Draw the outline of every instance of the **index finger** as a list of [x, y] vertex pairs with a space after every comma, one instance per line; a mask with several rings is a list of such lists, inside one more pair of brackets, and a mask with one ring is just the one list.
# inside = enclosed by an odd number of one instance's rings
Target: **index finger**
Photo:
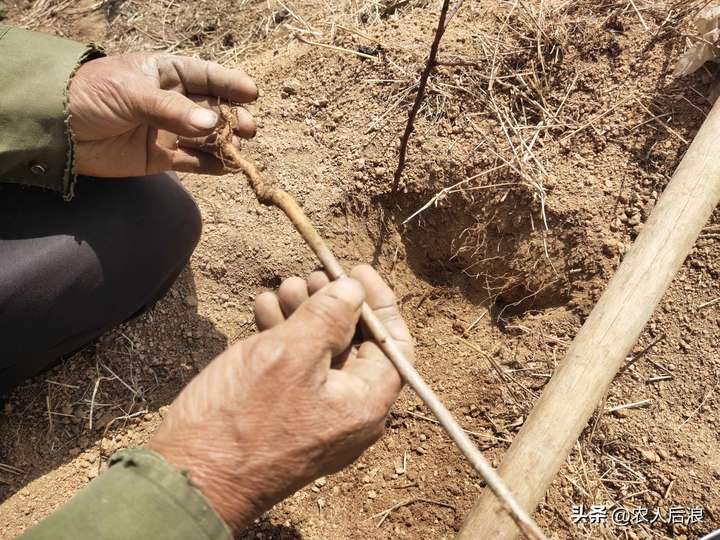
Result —
[[387, 329], [391, 337], [396, 341], [406, 356], [413, 360], [412, 338], [397, 305], [395, 295], [392, 290], [377, 272], [370, 265], [358, 265], [351, 270], [350, 276], [362, 284], [366, 292], [366, 302]]
[[[365, 341], [358, 350], [357, 355], [348, 359], [342, 369], [343, 372], [354, 375], [366, 383], [367, 403], [376, 405], [383, 415], [386, 414], [402, 387], [402, 380], [395, 367], [375, 341]], [[408, 329], [403, 320], [395, 301], [395, 294], [372, 267], [363, 265], [353, 269], [350, 275], [362, 284], [366, 292], [366, 302], [381, 321], [391, 336], [408, 359], [412, 362], [414, 355], [412, 340]]]
[[235, 102], [246, 103], [256, 100], [258, 96], [258, 89], [253, 79], [240, 69], [231, 69], [224, 67], [217, 63], [197, 58], [168, 55], [158, 58], [158, 66], [161, 82], [168, 82], [182, 85], [186, 94], [193, 94], [216, 97]]

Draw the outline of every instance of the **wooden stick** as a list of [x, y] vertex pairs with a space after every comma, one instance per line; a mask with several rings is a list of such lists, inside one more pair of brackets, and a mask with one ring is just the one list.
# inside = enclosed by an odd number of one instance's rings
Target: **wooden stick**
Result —
[[713, 306], [719, 303], [720, 303], [720, 297], [719, 297], [712, 300], [706, 302], [702, 304], [697, 307], [698, 310]]
[[[645, 225], [576, 338], [504, 458], [499, 471], [502, 478], [511, 486], [526, 511], [531, 512], [540, 501], [586, 425], [667, 288], [686, 257], [720, 199], [720, 161], [717, 157], [720, 144], [720, 99], [705, 121]], [[460, 540], [501, 539], [515, 538], [516, 531], [511, 521], [499, 511], [499, 506], [486, 491], [467, 518], [458, 536]]]
[[611, 408], [607, 410], [608, 413], [612, 413], [617, 411], [626, 409], [643, 408], [648, 407], [652, 403], [652, 399], [645, 399], [638, 402], [630, 403], [617, 406]]
[[[404, 354], [370, 307], [364, 302], [361, 312], [362, 319], [379, 345], [403, 378], [430, 409], [464, 455], [498, 498], [501, 511], [509, 514], [522, 533], [530, 540], [548, 540], [529, 515], [521, 508], [511, 493], [471, 440], [439, 398], [424, 380]], [[259, 201], [263, 204], [276, 206], [285, 213], [305, 241], [314, 252], [332, 279], [338, 279], [346, 275], [342, 267], [297, 203], [289, 194], [266, 183], [255, 166], [243, 158], [237, 148], [228, 142], [223, 142], [221, 148], [223, 156], [230, 159], [246, 176]], [[224, 111], [222, 116], [229, 118], [228, 112]]]
[[452, 20], [459, 11], [463, 4], [465, 0], [458, 0], [451, 10], [448, 13], [444, 22], [444, 27], [446, 30]]
[[[408, 114], [408, 118], [404, 132], [400, 139], [400, 143], [398, 163], [394, 175], [392, 189], [392, 193], [396, 193], [405, 167], [408, 143], [410, 137], [414, 129], [414, 121], [421, 107], [430, 75], [436, 64], [436, 59], [441, 39], [447, 27], [446, 23], [449, 6], [449, 0], [444, 0], [441, 9], [438, 24], [431, 47], [427, 62], [419, 80], [417, 92], [412, 106]], [[460, 9], [462, 1], [459, 1], [455, 8]], [[453, 15], [457, 12], [454, 10]]]

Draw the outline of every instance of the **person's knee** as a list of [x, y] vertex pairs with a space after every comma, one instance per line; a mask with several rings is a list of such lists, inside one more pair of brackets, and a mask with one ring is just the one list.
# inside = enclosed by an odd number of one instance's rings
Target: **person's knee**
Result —
[[167, 290], [180, 272], [185, 267], [200, 239], [202, 227], [202, 219], [199, 208], [190, 194], [181, 184], [174, 173], [165, 173], [142, 178], [144, 192], [138, 203], [139, 221], [145, 225], [138, 227], [134, 223], [131, 235], [137, 235], [134, 260], [144, 268], [142, 277], [135, 275], [134, 280], [145, 280], [146, 286], [155, 284], [158, 289], [151, 294], [150, 303], [158, 300]]
[[161, 174], [144, 178], [109, 180], [85, 179], [79, 187], [76, 199], [68, 203], [32, 192], [20, 192], [17, 198], [18, 208], [33, 208], [44, 217], [42, 221], [23, 219], [15, 207], [9, 206], [0, 215], [0, 230], [9, 241], [0, 243], [0, 258], [9, 262], [0, 269], [0, 334], [4, 342], [4, 357], [0, 359], [0, 373], [7, 388], [51, 365], [58, 356], [68, 353], [110, 328], [137, 315], [161, 299], [186, 265], [200, 238], [202, 222], [198, 206], [173, 174]]
[[202, 229], [202, 219], [200, 211], [195, 201], [187, 190], [181, 184], [174, 173], [166, 173], [162, 175], [156, 175], [161, 178], [149, 177], [144, 181], [155, 182], [164, 182], [164, 188], [158, 193], [158, 197], [153, 201], [154, 207], [154, 212], [162, 216], [161, 224], [165, 224], [166, 241], [175, 245], [178, 265], [183, 267], [188, 261], [199, 241]]
[[106, 315], [106, 323], [117, 324], [138, 314], [161, 298], [167, 291], [188, 262], [200, 238], [202, 221], [199, 209], [189, 192], [183, 187], [174, 173], [162, 173], [139, 178], [105, 180], [90, 178], [83, 180], [77, 198], [74, 220], [76, 227], [72, 235], [91, 256], [90, 261], [96, 265], [101, 277], [101, 284], [93, 291], [85, 289], [77, 295], [89, 294]]

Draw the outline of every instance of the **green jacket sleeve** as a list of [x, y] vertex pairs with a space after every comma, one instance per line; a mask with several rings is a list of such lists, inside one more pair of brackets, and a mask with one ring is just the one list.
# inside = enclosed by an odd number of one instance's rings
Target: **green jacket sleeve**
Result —
[[69, 128], [67, 91], [74, 72], [85, 61], [103, 54], [95, 45], [86, 45], [46, 34], [0, 26], [0, 182], [10, 182], [43, 187], [60, 192], [67, 198], [71, 198], [74, 182], [72, 133]]
[[71, 501], [21, 536], [19, 540], [126, 540], [131, 539], [174, 540], [231, 540], [230, 531], [203, 496], [191, 483], [187, 476], [174, 468], [156, 453], [143, 449], [121, 451], [110, 459], [108, 470], [93, 481], [76, 495]]

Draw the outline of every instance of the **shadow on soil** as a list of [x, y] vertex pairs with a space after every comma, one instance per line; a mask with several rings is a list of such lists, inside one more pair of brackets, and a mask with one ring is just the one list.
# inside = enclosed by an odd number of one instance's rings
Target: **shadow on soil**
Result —
[[[50, 370], [35, 377], [14, 390], [8, 397], [0, 414], [0, 462], [18, 469], [21, 473], [13, 474], [0, 469], [0, 503], [32, 481], [72, 460], [81, 453], [88, 451], [97, 455], [98, 443], [104, 439], [101, 461], [122, 446], [137, 444], [134, 440], [119, 436], [148, 415], [159, 420], [158, 409], [170, 403], [188, 381], [203, 367], [226, 348], [227, 340], [209, 320], [198, 314], [194, 279], [190, 270], [185, 268], [167, 295], [145, 314], [112, 330]], [[119, 442], [115, 448], [107, 448], [107, 440]], [[149, 434], [136, 427], [140, 437]], [[93, 422], [89, 422], [91, 409]]]
[[397, 259], [398, 238], [408, 265], [417, 276], [434, 287], [456, 287], [469, 301], [489, 308], [496, 321], [521, 315], [526, 312], [543, 310], [564, 305], [570, 300], [574, 282], [589, 279], [601, 270], [585, 256], [582, 248], [587, 242], [581, 220], [575, 216], [557, 216], [548, 211], [549, 234], [544, 234], [539, 229], [541, 218], [531, 195], [521, 190], [512, 190], [504, 196], [477, 197], [470, 202], [457, 196], [430, 207], [404, 225], [404, 220], [428, 202], [434, 193], [408, 193], [396, 198], [379, 197], [371, 203], [369, 214], [362, 225], [373, 239], [374, 263]]
[[256, 540], [259, 538], [266, 540], [303, 540], [303, 536], [295, 527], [275, 524], [268, 522], [262, 522], [251, 527], [236, 536], [236, 540]]

